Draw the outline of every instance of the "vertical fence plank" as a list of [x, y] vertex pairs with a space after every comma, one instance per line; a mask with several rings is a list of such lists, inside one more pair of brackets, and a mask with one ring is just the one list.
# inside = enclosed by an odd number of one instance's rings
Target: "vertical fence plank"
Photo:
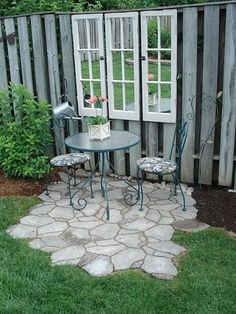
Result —
[[[3, 89], [7, 89], [8, 87], [7, 71], [6, 64], [5, 53], [3, 40], [2, 42], [1, 40], [0, 45], [0, 74], [1, 72], [0, 79], [0, 88]], [[3, 36], [1, 25], [1, 22], [0, 24], [0, 38], [4, 37]]]
[[30, 17], [31, 23], [32, 43], [33, 51], [34, 71], [35, 79], [35, 83], [37, 95], [40, 100], [45, 99], [49, 100], [48, 97], [48, 83], [47, 74], [46, 55], [46, 51], [44, 42], [43, 38], [42, 21], [40, 15], [33, 15]]
[[213, 157], [214, 149], [214, 130], [208, 141], [209, 135], [215, 123], [216, 105], [211, 98], [206, 98], [207, 95], [214, 97], [216, 97], [217, 91], [217, 83], [218, 61], [218, 54], [219, 32], [219, 6], [206, 6], [204, 12], [204, 40], [203, 63], [203, 74], [202, 93], [203, 91], [202, 100], [201, 125], [200, 147], [207, 139], [207, 144], [206, 144], [201, 158], [199, 161], [199, 165], [201, 168], [201, 177], [197, 179], [199, 179], [199, 183], [207, 184], [211, 184], [212, 180]]
[[[173, 141], [174, 134], [175, 132], [176, 124], [169, 123], [165, 123], [164, 125], [163, 132], [163, 158], [169, 160]], [[164, 176], [164, 179], [168, 181], [173, 181], [172, 175], [168, 175]], [[174, 149], [172, 156], [172, 159], [175, 160], [176, 156], [175, 151]], [[175, 146], [175, 143], [174, 144]]]
[[[20, 83], [20, 74], [18, 58], [17, 46], [17, 42], [16, 37], [13, 43], [11, 43], [8, 38], [7, 43], [7, 45], [9, 62], [10, 72], [10, 80], [18, 84]], [[5, 19], [5, 22], [6, 36], [11, 35], [9, 34], [14, 34], [16, 30], [15, 31], [14, 19], [12, 18], [7, 18], [9, 19]]]
[[[183, 10], [183, 93], [182, 116], [184, 120], [187, 120], [188, 114], [192, 109], [196, 112], [196, 105], [195, 98], [192, 104], [193, 108], [191, 108], [191, 101], [193, 96], [196, 95], [197, 69], [197, 27], [198, 23], [197, 8], [188, 8]], [[193, 120], [188, 121], [189, 126], [188, 129], [188, 135], [184, 152], [182, 157], [181, 168], [181, 180], [185, 182], [194, 183], [194, 161], [192, 157], [194, 153], [195, 133], [195, 119], [193, 116]]]
[[[120, 175], [124, 175], [126, 174], [125, 161], [125, 152], [123, 151], [116, 151], [118, 152], [114, 152], [114, 166], [116, 170], [116, 172]], [[112, 123], [113, 129], [116, 130], [124, 130], [124, 121], [120, 120], [113, 120]]]
[[[61, 15], [59, 16], [60, 28], [61, 47], [62, 53], [62, 60], [63, 78], [65, 82], [66, 86], [66, 92], [68, 95], [69, 99], [76, 108], [76, 98], [75, 77], [74, 65], [73, 56], [72, 35], [71, 30], [71, 20], [69, 15]], [[77, 107], [76, 110], [77, 112]]]
[[[137, 159], [141, 158], [141, 143], [138, 143], [140, 144], [134, 146], [133, 148], [130, 148], [130, 175], [134, 177], [136, 177], [137, 173], [137, 169], [136, 162]], [[140, 122], [133, 121], [129, 121], [129, 131], [141, 137], [141, 127]]]
[[223, 106], [221, 128], [220, 156], [219, 171], [219, 185], [229, 186], [232, 184], [233, 166], [234, 155], [235, 135], [236, 113], [236, 44], [236, 4], [228, 4], [226, 11], [226, 24], [225, 51], [224, 75], [223, 82]]
[[[52, 107], [59, 105], [61, 93], [60, 88], [60, 77], [59, 73], [58, 54], [57, 42], [56, 31], [56, 23], [54, 14], [49, 14], [44, 16], [45, 22], [45, 30], [46, 40], [47, 52], [48, 70], [49, 80], [50, 92], [50, 96]], [[64, 137], [64, 133], [62, 129], [56, 126], [54, 131], [56, 144], [57, 153], [65, 153]]]
[[55, 15], [53, 14], [49, 14], [44, 16], [45, 22], [45, 32], [46, 38], [47, 52], [48, 70], [49, 80], [50, 90], [50, 94], [51, 102], [53, 107], [57, 105], [58, 105], [60, 98], [61, 93], [60, 88], [59, 63], [58, 65], [58, 52], [57, 43], [56, 30]]
[[21, 67], [23, 84], [31, 91], [33, 92], [33, 83], [32, 76], [31, 61], [29, 43], [28, 29], [27, 25], [27, 21], [26, 17], [19, 17], [17, 18], [18, 30], [19, 41], [20, 55]]

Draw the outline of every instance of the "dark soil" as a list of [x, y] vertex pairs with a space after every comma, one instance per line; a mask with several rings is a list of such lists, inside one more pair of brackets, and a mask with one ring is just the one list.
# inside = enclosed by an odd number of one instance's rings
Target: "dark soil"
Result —
[[[224, 228], [231, 231], [236, 232], [236, 193], [230, 193], [227, 188], [207, 186], [209, 187], [203, 186], [200, 190], [199, 187], [195, 188], [195, 189], [192, 195], [197, 202], [196, 207], [198, 210], [197, 219], [208, 224], [212, 226]], [[45, 189], [46, 177], [36, 180], [24, 178], [6, 178], [0, 170], [0, 196], [20, 195], [31, 196], [37, 196], [42, 193]], [[50, 181], [59, 181], [59, 177], [57, 171], [53, 171], [50, 177]]]

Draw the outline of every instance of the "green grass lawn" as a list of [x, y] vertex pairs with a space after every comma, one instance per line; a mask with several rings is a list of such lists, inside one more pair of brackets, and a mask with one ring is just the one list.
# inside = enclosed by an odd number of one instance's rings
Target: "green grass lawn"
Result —
[[28, 208], [38, 202], [36, 198], [17, 197], [0, 199], [0, 313], [88, 313], [197, 313], [201, 314], [208, 313], [236, 313], [236, 240], [229, 237], [227, 233], [221, 230], [212, 228], [206, 231], [193, 234], [188, 234], [177, 232], [174, 237], [175, 242], [186, 247], [189, 251], [178, 262], [178, 277], [171, 282], [153, 278], [139, 271], [125, 271], [102, 278], [92, 277], [82, 270], [73, 266], [51, 266], [49, 254], [31, 249], [25, 241], [17, 240], [10, 237], [5, 231], [8, 226], [16, 223], [21, 216], [26, 215]]

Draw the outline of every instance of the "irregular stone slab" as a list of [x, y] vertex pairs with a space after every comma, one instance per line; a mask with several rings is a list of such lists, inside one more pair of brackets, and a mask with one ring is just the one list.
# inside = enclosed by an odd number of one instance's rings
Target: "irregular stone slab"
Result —
[[35, 208], [35, 207], [30, 210], [32, 211], [30, 211], [32, 215], [41, 215], [49, 213], [56, 205], [55, 204], [51, 204], [49, 205], [42, 205], [38, 207]]
[[55, 191], [49, 193], [49, 198], [52, 200], [57, 201], [61, 199], [61, 193], [59, 192], [53, 192]]
[[159, 222], [160, 226], [161, 224], [164, 225], [168, 225], [172, 224], [172, 223], [174, 220], [174, 218], [170, 217], [162, 217]]
[[134, 205], [132, 206], [131, 206], [129, 210], [125, 213], [124, 217], [127, 219], [132, 218], [130, 219], [144, 218], [148, 210], [148, 207], [144, 206], [143, 207], [143, 211], [138, 210], [140, 209], [140, 205]]
[[98, 255], [86, 252], [83, 257], [79, 260], [77, 265], [80, 267], [82, 267], [94, 260], [97, 256]]
[[114, 245], [108, 246], [96, 246], [88, 248], [87, 249], [88, 252], [101, 255], [106, 255], [111, 256], [125, 249], [126, 247], [124, 245], [120, 244], [118, 245], [112, 246]]
[[155, 223], [148, 220], [144, 218], [140, 218], [138, 219], [128, 223], [122, 224], [122, 228], [129, 229], [133, 229], [139, 231], [143, 231], [148, 229], [156, 225]]
[[87, 204], [86, 208], [84, 210], [84, 214], [87, 216], [95, 216], [100, 209], [100, 204]]
[[89, 197], [89, 198], [86, 199], [88, 204], [100, 204], [103, 200], [104, 202], [104, 198], [102, 196], [100, 191], [96, 193], [94, 193], [94, 198]]
[[30, 247], [34, 249], [40, 249], [44, 247], [45, 246], [47, 245], [40, 239], [35, 239], [30, 242], [29, 243]]
[[109, 221], [107, 221], [107, 217], [106, 213], [104, 213], [103, 218], [104, 221], [105, 219], [106, 223], [116, 223], [120, 222], [123, 218], [123, 217], [120, 212], [121, 211], [117, 210], [111, 209], [110, 212], [110, 216]]
[[169, 192], [171, 191], [165, 190], [161, 190], [157, 189], [159, 190], [155, 190], [150, 193], [148, 193], [148, 197], [151, 199], [154, 199], [165, 200], [169, 198], [171, 193]]
[[26, 239], [27, 238], [35, 238], [36, 236], [36, 232], [37, 228], [34, 226], [27, 225], [23, 225], [19, 224], [10, 231], [9, 234], [14, 238]]
[[137, 233], [137, 230], [122, 229], [119, 231], [119, 235], [133, 234]]
[[70, 246], [65, 248], [64, 248], [54, 253], [51, 257], [53, 263], [56, 263], [62, 261], [77, 259], [81, 257], [85, 254], [85, 250], [83, 247], [79, 246]]
[[52, 191], [59, 192], [63, 192], [67, 190], [68, 185], [65, 183], [61, 181], [60, 182], [52, 184], [49, 184], [48, 186], [49, 194]]
[[101, 246], [106, 246], [115, 245], [119, 245], [120, 243], [112, 239], [107, 239], [109, 240], [104, 240], [96, 241], [96, 245]]
[[51, 232], [43, 234], [40, 235], [40, 238], [49, 237], [55, 237], [60, 236], [63, 232], [64, 231], [61, 231], [57, 232], [52, 232], [51, 234]]
[[109, 183], [109, 185], [117, 188], [127, 188], [127, 183], [126, 183], [123, 181], [115, 180], [111, 180]]
[[56, 232], [63, 231], [69, 226], [64, 222], [53, 222], [44, 226], [39, 227], [38, 229], [38, 233], [39, 235], [43, 234]]
[[144, 246], [143, 249], [147, 254], [152, 255], [154, 254], [155, 250], [148, 247], [149, 246]]
[[70, 227], [62, 234], [62, 238], [66, 241], [75, 244], [79, 245], [86, 244], [90, 241], [90, 238], [89, 231], [85, 229], [80, 229], [72, 227]]
[[174, 216], [177, 221], [179, 216], [180, 217], [186, 219], [195, 219], [197, 214], [197, 209], [193, 207], [187, 207], [187, 210], [185, 211], [182, 210], [182, 206], [180, 207], [175, 210], [174, 210], [171, 212], [173, 216]]
[[159, 221], [161, 217], [160, 213], [156, 210], [152, 210], [152, 209], [148, 211], [145, 217], [146, 218], [154, 222], [158, 222]]
[[161, 204], [156, 205], [157, 209], [163, 211], [173, 211], [171, 210], [175, 209], [179, 207], [179, 204], [174, 202], [170, 203], [172, 204], [160, 205]]
[[84, 221], [88, 222], [86, 221], [98, 221], [99, 219], [95, 217], [91, 216], [85, 216], [81, 217], [77, 217], [79, 218], [76, 220], [84, 222]]
[[46, 243], [47, 246], [51, 246], [59, 248], [62, 248], [69, 244], [68, 243], [59, 237], [57, 236], [58, 237], [53, 237], [49, 236], [51, 237], [45, 237], [43, 238], [43, 242]]
[[162, 217], [172, 217], [173, 218], [172, 214], [171, 213], [171, 212], [159, 210], [160, 213]]
[[174, 255], [166, 252], [159, 251], [155, 251], [153, 255], [155, 256], [162, 257], [171, 258], [169, 259], [173, 258]]
[[20, 219], [20, 223], [26, 225], [37, 226], [41, 226], [46, 225], [53, 222], [54, 221], [53, 219], [49, 217], [45, 217], [30, 215], [31, 216], [26, 216]]
[[174, 232], [174, 228], [168, 225], [158, 225], [146, 231], [145, 230], [145, 235], [148, 236], [155, 238], [159, 240], [170, 240]]
[[177, 270], [175, 266], [173, 264], [171, 260], [171, 259], [164, 257], [159, 257], [147, 255], [141, 268], [148, 273], [153, 274], [161, 274], [169, 276], [176, 276], [177, 274]]
[[90, 231], [91, 235], [97, 236], [102, 238], [105, 239], [110, 239], [115, 237], [119, 230], [120, 229], [118, 225], [116, 224], [104, 224], [102, 225], [97, 227]]
[[[110, 197], [109, 200], [109, 205], [110, 209], [115, 209], [119, 210], [124, 208], [125, 206], [124, 204], [116, 200], [110, 200]], [[104, 201], [101, 203], [102, 207], [106, 208], [107, 204], [107, 203], [108, 202]]]
[[208, 224], [201, 222], [195, 219], [187, 219], [180, 221], [176, 221], [172, 223], [172, 226], [177, 230], [189, 232], [196, 232], [204, 230], [208, 228], [209, 226]]
[[90, 229], [96, 228], [96, 227], [101, 225], [105, 223], [102, 221], [97, 220], [95, 221], [85, 221], [83, 222], [79, 221], [70, 223], [71, 226], [77, 228], [87, 229], [92, 230]]
[[69, 198], [67, 197], [68, 198], [63, 198], [57, 201], [56, 200], [56, 204], [58, 207], [62, 207], [67, 206], [65, 207], [69, 206]]
[[183, 247], [171, 241], [162, 241], [154, 243], [149, 243], [148, 246], [156, 250], [173, 254], [173, 255], [177, 255], [185, 251], [186, 249]]
[[99, 256], [83, 267], [88, 273], [94, 276], [104, 276], [109, 274], [113, 272], [113, 265], [112, 265], [109, 257], [105, 256]]
[[43, 201], [48, 201], [52, 199], [47, 195], [46, 196], [45, 192], [44, 192], [37, 197]]
[[76, 258], [78, 259], [69, 260], [65, 260], [56, 262], [52, 264], [53, 266], [58, 265], [56, 266], [71, 265], [78, 265], [79, 262], [81, 258]]
[[[189, 195], [186, 195], [185, 193], [185, 202], [186, 206], [192, 206], [196, 204], [196, 202], [194, 198]], [[181, 205], [183, 205], [183, 198], [181, 192], [177, 192], [177, 195], [175, 196], [173, 196], [177, 202]]]
[[61, 249], [54, 246], [45, 246], [41, 248], [42, 251], [50, 253], [53, 253]]
[[146, 242], [146, 241], [145, 237], [141, 234], [140, 233], [136, 233], [134, 234], [124, 235], [120, 235], [116, 236], [115, 240], [119, 241], [119, 242], [124, 244], [128, 247], [139, 248], [143, 246]]
[[61, 218], [66, 219], [68, 220], [73, 218], [74, 216], [74, 211], [72, 207], [66, 207], [68, 208], [62, 207], [55, 207], [49, 214], [49, 216], [57, 218]]
[[112, 262], [114, 265], [115, 270], [127, 269], [131, 267], [131, 265], [138, 261], [143, 259], [145, 256], [145, 254], [143, 250], [141, 249], [129, 248], [115, 255], [111, 258]]
[[122, 200], [123, 198], [122, 190], [120, 189], [114, 189], [110, 191], [109, 192], [109, 199], [114, 200]]

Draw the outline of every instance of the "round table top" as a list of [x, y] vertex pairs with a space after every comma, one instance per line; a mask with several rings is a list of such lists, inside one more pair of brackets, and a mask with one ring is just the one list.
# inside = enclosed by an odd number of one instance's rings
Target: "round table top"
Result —
[[101, 141], [99, 140], [90, 140], [88, 132], [78, 134], [70, 136], [65, 139], [65, 144], [72, 149], [87, 152], [107, 152], [112, 151], [123, 150], [134, 146], [140, 142], [140, 137], [128, 131], [119, 131], [111, 130], [111, 136]]

